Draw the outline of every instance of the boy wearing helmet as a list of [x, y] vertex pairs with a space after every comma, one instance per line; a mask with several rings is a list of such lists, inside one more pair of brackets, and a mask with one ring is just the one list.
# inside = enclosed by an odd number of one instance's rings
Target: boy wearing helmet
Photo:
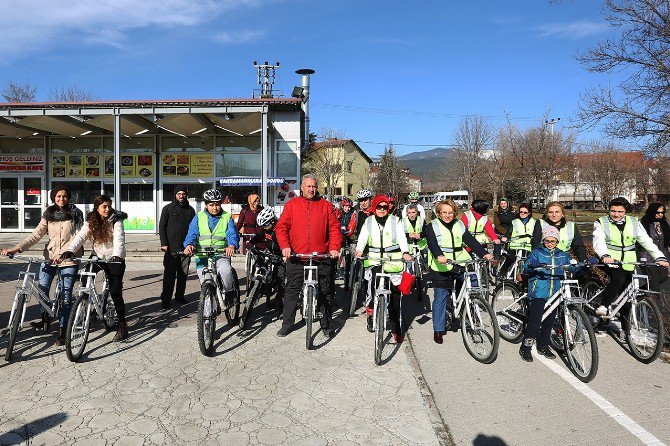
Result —
[[189, 225], [189, 229], [183, 244], [185, 255], [196, 255], [196, 269], [200, 282], [204, 280], [202, 270], [207, 263], [207, 257], [202, 253], [196, 253], [198, 248], [212, 247], [225, 250], [224, 256], [219, 258], [216, 263], [216, 268], [223, 282], [225, 292], [231, 291], [234, 287], [234, 280], [232, 271], [231, 258], [235, 251], [239, 246], [239, 236], [229, 213], [222, 209], [221, 204], [223, 197], [220, 191], [216, 189], [209, 189], [203, 193], [203, 200], [205, 204], [205, 209], [197, 213]]
[[[256, 218], [257, 227], [260, 229], [249, 241], [250, 245], [259, 250], [267, 249], [274, 254], [282, 255], [282, 251], [279, 245], [275, 231], [277, 220], [274, 210], [270, 207], [266, 207], [259, 212]], [[281, 314], [283, 306], [284, 285], [286, 274], [286, 265], [283, 261], [275, 265], [273, 282], [277, 287], [277, 300], [278, 304], [277, 308]]]

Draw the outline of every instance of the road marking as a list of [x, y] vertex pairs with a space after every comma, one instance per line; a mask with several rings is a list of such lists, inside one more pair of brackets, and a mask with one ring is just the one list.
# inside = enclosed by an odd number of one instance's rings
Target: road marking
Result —
[[643, 444], [650, 446], [667, 446], [663, 442], [642, 427], [586, 384], [580, 381], [570, 372], [562, 367], [552, 360], [533, 352], [533, 356], [553, 371], [594, 403], [623, 427], [641, 440]]

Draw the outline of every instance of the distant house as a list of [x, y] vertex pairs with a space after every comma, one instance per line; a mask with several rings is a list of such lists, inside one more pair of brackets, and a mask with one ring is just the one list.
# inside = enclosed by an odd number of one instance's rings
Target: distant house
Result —
[[372, 161], [356, 142], [350, 139], [328, 139], [324, 141], [314, 143], [305, 155], [302, 167], [303, 173], [314, 173], [319, 179], [319, 192], [328, 198], [336, 201], [344, 197], [354, 199], [358, 191], [369, 187], [370, 171], [370, 165]]

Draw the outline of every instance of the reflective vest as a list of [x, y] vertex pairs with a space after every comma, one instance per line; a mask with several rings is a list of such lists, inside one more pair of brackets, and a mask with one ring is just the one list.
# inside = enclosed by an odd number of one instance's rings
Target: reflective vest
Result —
[[[615, 224], [611, 222], [608, 216], [602, 216], [598, 221], [605, 234], [605, 242], [610, 256], [615, 260], [623, 262], [637, 262], [637, 257], [635, 247], [638, 235], [638, 221], [635, 217], [625, 216], [626, 221], [624, 227], [623, 234]], [[627, 271], [634, 271], [634, 265], [625, 264], [621, 268]]]
[[531, 251], [532, 247], [531, 241], [536, 221], [532, 216], [524, 226], [522, 220], [517, 218], [512, 221], [512, 233], [509, 248], [515, 250], [523, 249], [524, 250]]
[[[227, 228], [231, 218], [230, 214], [222, 210], [222, 214], [213, 231], [210, 231], [208, 223], [208, 214], [206, 211], [202, 211], [197, 214], [199, 234], [198, 242], [199, 248], [214, 247], [218, 249], [222, 249], [228, 246], [226, 234]], [[195, 256], [202, 258], [207, 258], [204, 254], [200, 253]]]
[[[559, 230], [559, 236], [560, 240], [556, 247], [563, 251], [567, 252], [570, 250], [572, 242], [574, 238], [575, 230], [575, 222], [566, 222], [564, 226]], [[541, 225], [542, 229], [550, 225], [546, 221], [540, 220]]]
[[374, 259], [380, 259], [382, 255], [395, 261], [389, 262], [384, 264], [384, 271], [392, 273], [396, 272], [400, 272], [404, 270], [404, 266], [401, 249], [398, 243], [398, 233], [397, 228], [399, 221], [398, 217], [389, 214], [382, 231], [374, 215], [366, 219], [365, 223], [368, 234], [367, 244], [368, 248], [368, 253], [367, 258], [364, 262], [364, 267], [376, 266], [380, 263]]
[[464, 213], [468, 221], [468, 230], [475, 238], [479, 243], [485, 246], [488, 241], [488, 237], [484, 231], [484, 227], [489, 220], [486, 215], [482, 215], [480, 219], [476, 221], [474, 214], [470, 209]]
[[[431, 222], [433, 233], [434, 231], [439, 246], [444, 256], [449, 260], [463, 261], [472, 259], [470, 255], [463, 246], [462, 237], [466, 230], [464, 223], [460, 220], [456, 221], [451, 230], [449, 229], [437, 219]], [[454, 268], [452, 264], [440, 264], [432, 254], [429, 248], [428, 253], [428, 265], [433, 271], [444, 272], [450, 271]]]
[[[406, 215], [402, 220], [403, 228], [405, 233], [407, 234], [411, 232], [421, 233], [424, 224], [424, 220], [419, 213], [417, 216], [413, 226]], [[425, 238], [421, 238], [417, 240], [411, 239], [408, 238], [408, 243], [414, 243], [418, 244], [420, 249], [423, 250], [427, 247], [427, 243]]]

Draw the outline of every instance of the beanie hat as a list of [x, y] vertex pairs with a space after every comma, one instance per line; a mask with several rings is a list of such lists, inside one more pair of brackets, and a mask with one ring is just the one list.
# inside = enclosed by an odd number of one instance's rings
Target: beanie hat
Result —
[[174, 193], [175, 195], [180, 192], [183, 192], [188, 193], [188, 186], [185, 184], [176, 184], [174, 188]]
[[556, 227], [549, 225], [548, 225], [542, 229], [542, 240], [544, 240], [547, 238], [551, 237], [556, 238], [557, 241], [560, 241], [560, 235], [559, 231]]
[[373, 198], [371, 205], [371, 209], [374, 211], [379, 204], [381, 203], [385, 203], [390, 206], [390, 200], [388, 196], [387, 195], [379, 194]]

